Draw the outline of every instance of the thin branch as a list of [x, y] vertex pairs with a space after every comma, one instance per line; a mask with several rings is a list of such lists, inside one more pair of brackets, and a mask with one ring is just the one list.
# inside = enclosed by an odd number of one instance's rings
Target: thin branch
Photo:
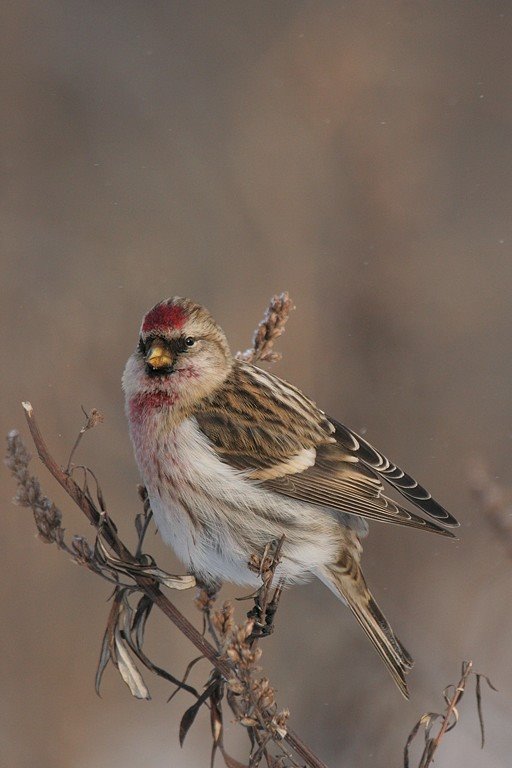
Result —
[[433, 755], [440, 743], [446, 733], [454, 728], [457, 723], [459, 718], [457, 706], [465, 691], [467, 681], [473, 666], [472, 661], [463, 662], [461, 678], [454, 689], [451, 698], [448, 698], [447, 690], [445, 688], [444, 697], [447, 701], [447, 705], [441, 727], [437, 735], [432, 741], [432, 746], [426, 768], [429, 766], [433, 759]]
[[[485, 679], [491, 689], [496, 690], [488, 678], [473, 671], [473, 661], [463, 661], [462, 666], [461, 677], [456, 686], [452, 685], [447, 686], [443, 692], [446, 708], [442, 714], [430, 712], [423, 714], [411, 731], [407, 739], [404, 750], [404, 768], [410, 768], [409, 757], [409, 748], [422, 726], [424, 730], [424, 748], [417, 768], [429, 768], [433, 762], [435, 754], [444, 736], [456, 726], [459, 720], [458, 706], [466, 690], [468, 679], [473, 674], [476, 679], [476, 699], [481, 735], [481, 746], [484, 747], [484, 724], [481, 705], [481, 677]], [[431, 736], [432, 729], [437, 722], [441, 723], [436, 736]]]
[[148, 492], [144, 485], [139, 485], [138, 490], [139, 496], [143, 504], [143, 512], [136, 515], [135, 522], [136, 530], [139, 538], [135, 557], [139, 559], [142, 553], [142, 548], [149, 525], [153, 517], [153, 514], [150, 506]]
[[76, 440], [71, 450], [65, 472], [69, 475], [73, 457], [78, 447], [85, 432], [93, 428], [104, 421], [104, 417], [102, 413], [96, 409], [93, 408], [90, 414], [88, 414], [82, 405], [82, 410], [86, 418], [85, 423], [79, 432]]

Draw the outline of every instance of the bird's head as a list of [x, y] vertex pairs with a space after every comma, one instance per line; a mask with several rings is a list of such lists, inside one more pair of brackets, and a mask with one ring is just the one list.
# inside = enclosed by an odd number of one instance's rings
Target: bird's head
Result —
[[123, 377], [123, 386], [131, 416], [137, 416], [154, 406], [175, 406], [177, 410], [189, 410], [219, 387], [230, 373], [233, 360], [225, 335], [206, 309], [185, 298], [174, 297], [157, 303], [144, 317], [141, 326], [138, 347], [128, 360]]

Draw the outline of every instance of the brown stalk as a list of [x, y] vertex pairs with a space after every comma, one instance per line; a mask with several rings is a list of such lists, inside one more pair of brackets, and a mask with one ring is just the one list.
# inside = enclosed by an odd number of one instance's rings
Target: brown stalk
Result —
[[465, 691], [467, 680], [472, 670], [473, 665], [471, 660], [463, 663], [462, 675], [458, 683], [453, 692], [452, 696], [448, 701], [441, 727], [437, 735], [432, 741], [432, 747], [427, 761], [425, 764], [425, 768], [429, 766], [433, 760], [433, 756], [445, 734], [454, 727], [458, 719], [458, 715], [457, 706]]
[[[423, 726], [425, 734], [425, 745], [417, 768], [429, 768], [433, 762], [437, 750], [445, 735], [455, 727], [459, 720], [458, 706], [466, 690], [468, 681], [472, 674], [476, 679], [476, 702], [481, 735], [481, 746], [484, 747], [484, 724], [481, 703], [481, 679], [484, 679], [492, 690], [497, 690], [487, 677], [473, 671], [473, 661], [463, 661], [462, 666], [461, 677], [456, 686], [450, 685], [444, 690], [443, 697], [446, 703], [446, 707], [443, 713], [437, 713], [429, 712], [422, 715], [409, 734], [404, 750], [404, 768], [409, 768], [409, 748], [419, 731]], [[431, 736], [431, 732], [436, 722], [440, 722], [439, 729], [435, 736]]]

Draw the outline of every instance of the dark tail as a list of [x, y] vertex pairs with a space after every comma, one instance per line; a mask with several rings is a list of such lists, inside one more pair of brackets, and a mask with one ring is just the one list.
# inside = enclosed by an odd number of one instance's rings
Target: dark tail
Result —
[[336, 565], [323, 568], [319, 575], [326, 585], [347, 604], [388, 668], [395, 682], [405, 698], [409, 698], [405, 676], [413, 666], [413, 660], [396, 636], [385, 617], [380, 610], [368, 588], [358, 563], [350, 554], [345, 551], [340, 562]]

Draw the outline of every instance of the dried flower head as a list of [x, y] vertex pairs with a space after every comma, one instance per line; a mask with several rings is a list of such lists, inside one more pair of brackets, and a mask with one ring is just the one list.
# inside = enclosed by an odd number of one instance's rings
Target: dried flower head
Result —
[[295, 308], [287, 292], [273, 296], [262, 320], [254, 333], [252, 347], [243, 352], [236, 353], [237, 359], [252, 363], [259, 361], [266, 362], [274, 362], [281, 359], [281, 354], [273, 351], [274, 343], [283, 333], [291, 311]]
[[234, 617], [234, 607], [230, 601], [225, 601], [220, 611], [215, 612], [212, 618], [212, 622], [214, 626], [219, 633], [222, 639], [228, 638], [232, 633], [235, 628]]
[[14, 430], [8, 434], [7, 443], [7, 453], [5, 462], [18, 483], [16, 494], [13, 500], [14, 504], [32, 509], [39, 536], [46, 543], [53, 543], [62, 544], [64, 531], [61, 526], [62, 518], [61, 513], [54, 503], [43, 494], [38, 480], [30, 474], [28, 467], [31, 457], [24, 445], [18, 432]]

